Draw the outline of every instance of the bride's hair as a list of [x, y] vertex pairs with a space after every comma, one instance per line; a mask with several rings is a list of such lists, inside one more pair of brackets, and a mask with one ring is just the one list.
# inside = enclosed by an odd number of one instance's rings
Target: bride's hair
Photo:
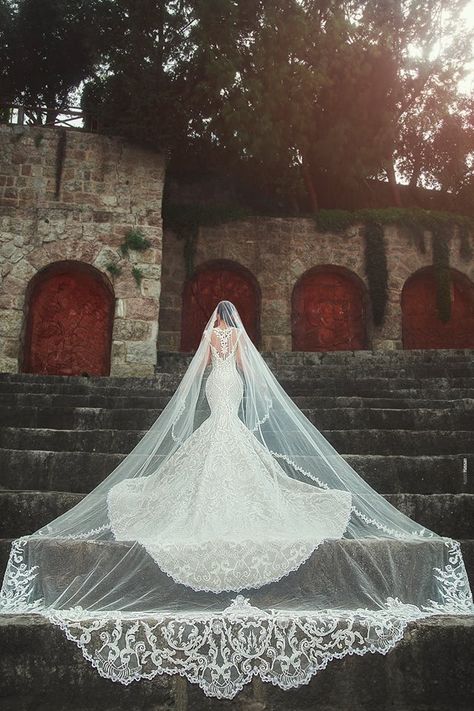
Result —
[[238, 323], [236, 319], [233, 314], [237, 312], [236, 307], [230, 301], [224, 300], [219, 302], [216, 308], [216, 322], [218, 317], [220, 320], [225, 322], [229, 326], [234, 327], [238, 327]]

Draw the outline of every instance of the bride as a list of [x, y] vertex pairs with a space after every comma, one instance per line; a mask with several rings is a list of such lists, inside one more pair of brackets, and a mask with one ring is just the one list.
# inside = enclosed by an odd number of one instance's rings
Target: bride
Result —
[[351, 495], [348, 491], [325, 490], [288, 477], [278, 462], [237, 415], [245, 388], [238, 369], [243, 364], [239, 339], [242, 333], [228, 305], [220, 303], [216, 311], [217, 325], [207, 329], [205, 334], [210, 349], [212, 369], [205, 386], [205, 394], [210, 407], [210, 415], [156, 473], [144, 478], [126, 479], [113, 487], [108, 495], [108, 512], [115, 540], [135, 540], [140, 542], [160, 567], [176, 581], [194, 589], [218, 592], [256, 588], [278, 579], [299, 567], [325, 538], [342, 538], [349, 520], [351, 509]]
[[223, 300], [210, 316], [199, 346], [173, 397], [142, 439], [109, 476], [72, 509], [38, 531], [13, 541], [0, 599], [2, 613], [37, 613], [60, 626], [102, 676], [124, 684], [162, 674], [180, 674], [201, 687], [207, 695], [231, 699], [254, 675], [286, 689], [302, 685], [335, 658], [370, 652], [386, 653], [401, 639], [409, 622], [435, 614], [472, 614], [472, 599], [459, 543], [416, 525], [371, 488], [318, 431], [285, 393], [252, 343], [233, 304]]

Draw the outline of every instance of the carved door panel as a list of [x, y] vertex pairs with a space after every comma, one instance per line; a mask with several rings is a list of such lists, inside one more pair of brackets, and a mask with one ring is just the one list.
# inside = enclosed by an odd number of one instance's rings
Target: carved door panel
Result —
[[413, 276], [406, 282], [402, 294], [402, 325], [403, 345], [405, 349], [434, 348], [474, 348], [474, 285], [469, 284], [468, 280], [460, 279], [456, 272], [451, 271], [451, 316], [449, 321], [443, 322], [438, 317], [436, 298], [436, 281], [433, 269], [427, 269]]
[[193, 277], [186, 282], [183, 293], [182, 329], [181, 334], [181, 350], [185, 352], [195, 351], [199, 344], [203, 330], [212, 312], [220, 300], [230, 300], [236, 307], [247, 331], [255, 344], [259, 342], [259, 316], [260, 300], [257, 286], [251, 276], [243, 268], [225, 263], [215, 263], [198, 271]]
[[292, 310], [293, 338], [293, 351], [320, 351], [353, 350], [366, 348], [366, 324], [363, 289], [351, 277], [333, 269], [329, 268], [309, 272], [300, 279], [294, 290]]
[[99, 275], [86, 265], [62, 263], [61, 267], [56, 265], [39, 274], [30, 292], [25, 339], [23, 372], [66, 375], [108, 375], [110, 371], [110, 355], [114, 308], [114, 297]]

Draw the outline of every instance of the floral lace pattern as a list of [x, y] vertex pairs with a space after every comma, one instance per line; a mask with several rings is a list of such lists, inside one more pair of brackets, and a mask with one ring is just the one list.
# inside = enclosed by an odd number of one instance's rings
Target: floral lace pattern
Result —
[[112, 613], [84, 618], [84, 611], [78, 608], [67, 611], [50, 611], [47, 616], [50, 621], [60, 626], [102, 676], [125, 685], [142, 678], [152, 679], [157, 673], [180, 674], [199, 685], [207, 696], [232, 699], [255, 675], [286, 690], [306, 683], [332, 659], [340, 659], [349, 654], [363, 655], [369, 652], [388, 653], [401, 638], [409, 621], [425, 616], [417, 607], [402, 604], [399, 600], [388, 598], [386, 609], [375, 612], [363, 609], [345, 612], [323, 611], [316, 613], [272, 610], [264, 611], [252, 606], [247, 599], [237, 596], [230, 606], [220, 613], [174, 616], [142, 615], [140, 619]]
[[213, 346], [213, 367], [205, 385], [211, 414], [153, 476], [122, 480], [109, 491], [107, 501], [109, 520], [116, 540], [136, 541], [144, 547], [161, 569], [176, 581], [196, 590], [215, 592], [244, 590], [277, 581], [299, 567], [324, 540], [343, 537], [351, 515], [351, 493], [339, 490], [325, 490], [288, 477], [277, 461], [237, 416], [244, 385], [236, 367], [235, 344], [230, 344], [230, 329], [219, 333], [222, 354]]

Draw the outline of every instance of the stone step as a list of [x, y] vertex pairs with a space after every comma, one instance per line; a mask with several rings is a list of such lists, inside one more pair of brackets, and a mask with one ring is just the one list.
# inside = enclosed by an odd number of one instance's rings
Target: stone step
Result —
[[[474, 537], [474, 494], [412, 494], [398, 493], [385, 496], [394, 506], [421, 525], [441, 535], [461, 539]], [[78, 493], [47, 491], [19, 491], [1, 490], [0, 495], [0, 537], [12, 538], [31, 533], [48, 523], [75, 505], [84, 497]]]
[[[380, 365], [387, 363], [398, 363], [423, 362], [427, 364], [432, 364], [450, 362], [472, 362], [473, 354], [473, 349], [408, 349], [406, 350], [377, 350], [336, 351], [316, 352], [290, 351], [266, 352], [260, 353], [267, 363], [276, 363], [310, 365], [315, 364], [344, 364], [348, 363], [366, 365], [372, 363]], [[157, 367], [166, 368], [168, 364], [174, 367], [180, 363], [188, 363], [193, 358], [192, 354], [173, 351], [159, 351], [157, 353]]]
[[[319, 599], [326, 598], [326, 604], [331, 604], [332, 596], [327, 587], [335, 593], [354, 565], [367, 573], [369, 580], [374, 576], [380, 593], [402, 600], [411, 600], [422, 591], [427, 600], [433, 595], [433, 565], [435, 561], [449, 565], [448, 552], [443, 538], [414, 538], [407, 540], [366, 538], [362, 541], [355, 539], [337, 539], [327, 541], [315, 551], [305, 563], [276, 583], [243, 592], [244, 597], [250, 595], [254, 604], [260, 607], [287, 605], [298, 609], [301, 594]], [[136, 541], [94, 540], [77, 540], [31, 536], [25, 543], [24, 556], [32, 565], [34, 560], [41, 566], [42, 576], [47, 583], [43, 590], [45, 605], [53, 604], [67, 587], [71, 596], [78, 581], [77, 576], [93, 570], [120, 572], [121, 564], [133, 549], [133, 556], [137, 549]], [[187, 610], [198, 601], [204, 602], [209, 610], [227, 606], [232, 595], [224, 592], [204, 595], [182, 587], [158, 566], [150, 555], [144, 555], [140, 562], [140, 579], [136, 581], [136, 594], [154, 587], [159, 587], [161, 604], [176, 610]], [[364, 608], [368, 602], [366, 589], [363, 585], [354, 590], [353, 605]], [[77, 598], [68, 597], [67, 606], [74, 606], [78, 601], [84, 602], [82, 585]], [[115, 579], [112, 572], [106, 585], [113, 584]], [[329, 570], [334, 571], [331, 582], [326, 578]], [[384, 571], [383, 583], [379, 580], [380, 571]], [[7, 541], [3, 539], [2, 547], [6, 550]]]
[[[68, 491], [87, 493], [107, 477], [125, 458], [126, 454], [76, 451], [56, 451], [0, 449], [0, 489], [26, 489]], [[381, 493], [396, 493], [400, 491], [411, 493], [474, 493], [474, 455], [421, 455], [413, 457], [401, 455], [373, 455], [343, 454], [344, 459], [372, 486]]]
[[[96, 554], [94, 550], [95, 542], [52, 540], [46, 556], [42, 553], [42, 563], [46, 570], [49, 565], [49, 555], [53, 566], [58, 551], [64, 561], [65, 557], [77, 560], [80, 566], [94, 561]], [[369, 552], [385, 559], [388, 549], [394, 557], [399, 556], [400, 565], [406, 565], [408, 560], [411, 566], [424, 565], [416, 555], [416, 548], [414, 542], [400, 543], [392, 540], [380, 542], [373, 539], [366, 541], [370, 547]], [[362, 568], [367, 562], [358, 543], [345, 539], [340, 544], [336, 542], [331, 549], [319, 550], [326, 556], [330, 556], [334, 562], [336, 556], [347, 557], [349, 553], [352, 561], [357, 555]], [[474, 587], [474, 539], [460, 539], [461, 549], [471, 587]], [[171, 601], [176, 593], [176, 584], [156, 567], [155, 563], [149, 560], [146, 565], [150, 565], [148, 580], [158, 576], [164, 592]], [[0, 538], [0, 575], [3, 577], [11, 550], [12, 538]], [[292, 580], [288, 580], [289, 592], [294, 594], [299, 581], [308, 589], [307, 570], [301, 569], [292, 576]], [[109, 550], [110, 556], [120, 559], [130, 546], [127, 542], [108, 544], [101, 542], [101, 555], [104, 550], [103, 545], [110, 546]], [[74, 575], [74, 567], [64, 573], [56, 568], [54, 572], [55, 577], [61, 576], [60, 583], [66, 585], [71, 581], [63, 575]], [[403, 586], [413, 584], [413, 566], [408, 580], [400, 577], [399, 583], [401, 587], [398, 593], [407, 593]], [[311, 566], [317, 570], [321, 560], [314, 556], [305, 567]], [[427, 545], [442, 545], [442, 541], [438, 540], [433, 543], [428, 542]], [[381, 559], [381, 570], [385, 566]], [[332, 546], [332, 541], [326, 545]], [[31, 546], [37, 545], [32, 541]]]
[[[22, 393], [2, 393], [0, 400], [4, 409], [8, 411], [20, 407], [61, 408], [68, 408], [87, 407], [105, 409], [162, 409], [169, 402], [171, 394], [161, 394], [156, 392], [152, 395], [148, 396], [133, 393], [129, 395], [88, 394], [71, 395], [52, 392], [47, 394], [26, 392]], [[396, 409], [424, 408], [429, 409], [451, 409], [465, 406], [470, 408], [474, 407], [474, 398], [464, 397], [460, 398], [419, 397], [415, 392], [406, 397], [354, 396], [328, 395], [296, 395], [291, 398], [299, 407], [309, 409], [313, 408], [332, 409], [352, 408], [369, 409], [375, 408]]]
[[[336, 367], [360, 369], [374, 368], [381, 369], [385, 367], [395, 369], [422, 365], [428, 368], [445, 367], [449, 365], [470, 367], [473, 363], [473, 349], [448, 350], [428, 349], [414, 349], [416, 350], [382, 351], [348, 351], [326, 352], [264, 352], [260, 354], [272, 369], [280, 367], [306, 367], [317, 366], [321, 368], [330, 367]], [[192, 358], [192, 354], [159, 351], [157, 355], [157, 372], [169, 372], [179, 368], [183, 369], [187, 367]], [[75, 378], [79, 376], [57, 376], [32, 374], [0, 373], [0, 378], [13, 380], [29, 377], [34, 380], [39, 377], [46, 378]]]
[[[356, 408], [339, 408], [325, 409], [321, 408], [303, 409], [303, 413], [317, 428], [358, 429], [362, 428], [375, 429], [405, 429], [422, 430], [426, 429], [463, 430], [469, 429], [474, 421], [474, 400], [469, 405], [463, 401], [454, 403], [450, 409], [442, 408], [401, 408], [397, 409], [379, 408], [366, 409]], [[0, 426], [30, 428], [73, 429], [127, 429], [132, 422], [136, 428], [148, 429], [161, 413], [161, 409], [114, 408], [95, 408], [87, 407], [65, 408], [42, 406], [19, 406], [0, 410]]]
[[[419, 393], [442, 392], [450, 389], [462, 391], [466, 391], [466, 396], [471, 396], [474, 389], [474, 376], [466, 377], [435, 377], [424, 379], [413, 377], [385, 377], [360, 375], [356, 377], [345, 377], [343, 373], [335, 376], [313, 375], [305, 370], [301, 373], [276, 373], [277, 378], [284, 389], [297, 394], [323, 390], [354, 391], [365, 391], [377, 396], [381, 390], [388, 396], [413, 391]], [[27, 392], [74, 394], [87, 394], [94, 392], [101, 394], [105, 391], [109, 395], [123, 395], [126, 391], [151, 396], [168, 391], [175, 391], [183, 375], [160, 373], [153, 381], [148, 378], [138, 379], [123, 378], [122, 386], [112, 379], [108, 386], [104, 383], [98, 383], [99, 378], [78, 378], [74, 381], [70, 379], [64, 382], [22, 381], [16, 382], [0, 381], [0, 393]]]
[[[414, 431], [404, 429], [384, 430], [372, 429], [323, 430], [321, 432], [337, 451], [349, 454], [403, 454], [408, 455], [425, 454], [469, 454], [474, 452], [474, 439], [471, 431], [423, 430]], [[72, 451], [76, 450], [118, 453], [129, 453], [145, 434], [146, 430], [119, 430], [109, 429], [81, 430], [3, 427], [0, 431], [0, 448], [59, 451]]]
[[300, 688], [284, 691], [268, 683], [249, 685], [231, 701], [206, 697], [197, 685], [166, 675], [124, 686], [100, 677], [75, 644], [68, 640], [59, 628], [38, 615], [0, 616], [0, 693], [3, 711], [145, 711], [184, 711], [187, 702], [187, 711], [260, 711], [265, 708], [274, 711], [436, 711], [472, 711], [472, 649], [474, 645], [474, 618], [469, 616], [438, 616], [410, 624], [401, 642], [388, 655], [374, 654], [348, 656], [344, 661], [335, 661]]

